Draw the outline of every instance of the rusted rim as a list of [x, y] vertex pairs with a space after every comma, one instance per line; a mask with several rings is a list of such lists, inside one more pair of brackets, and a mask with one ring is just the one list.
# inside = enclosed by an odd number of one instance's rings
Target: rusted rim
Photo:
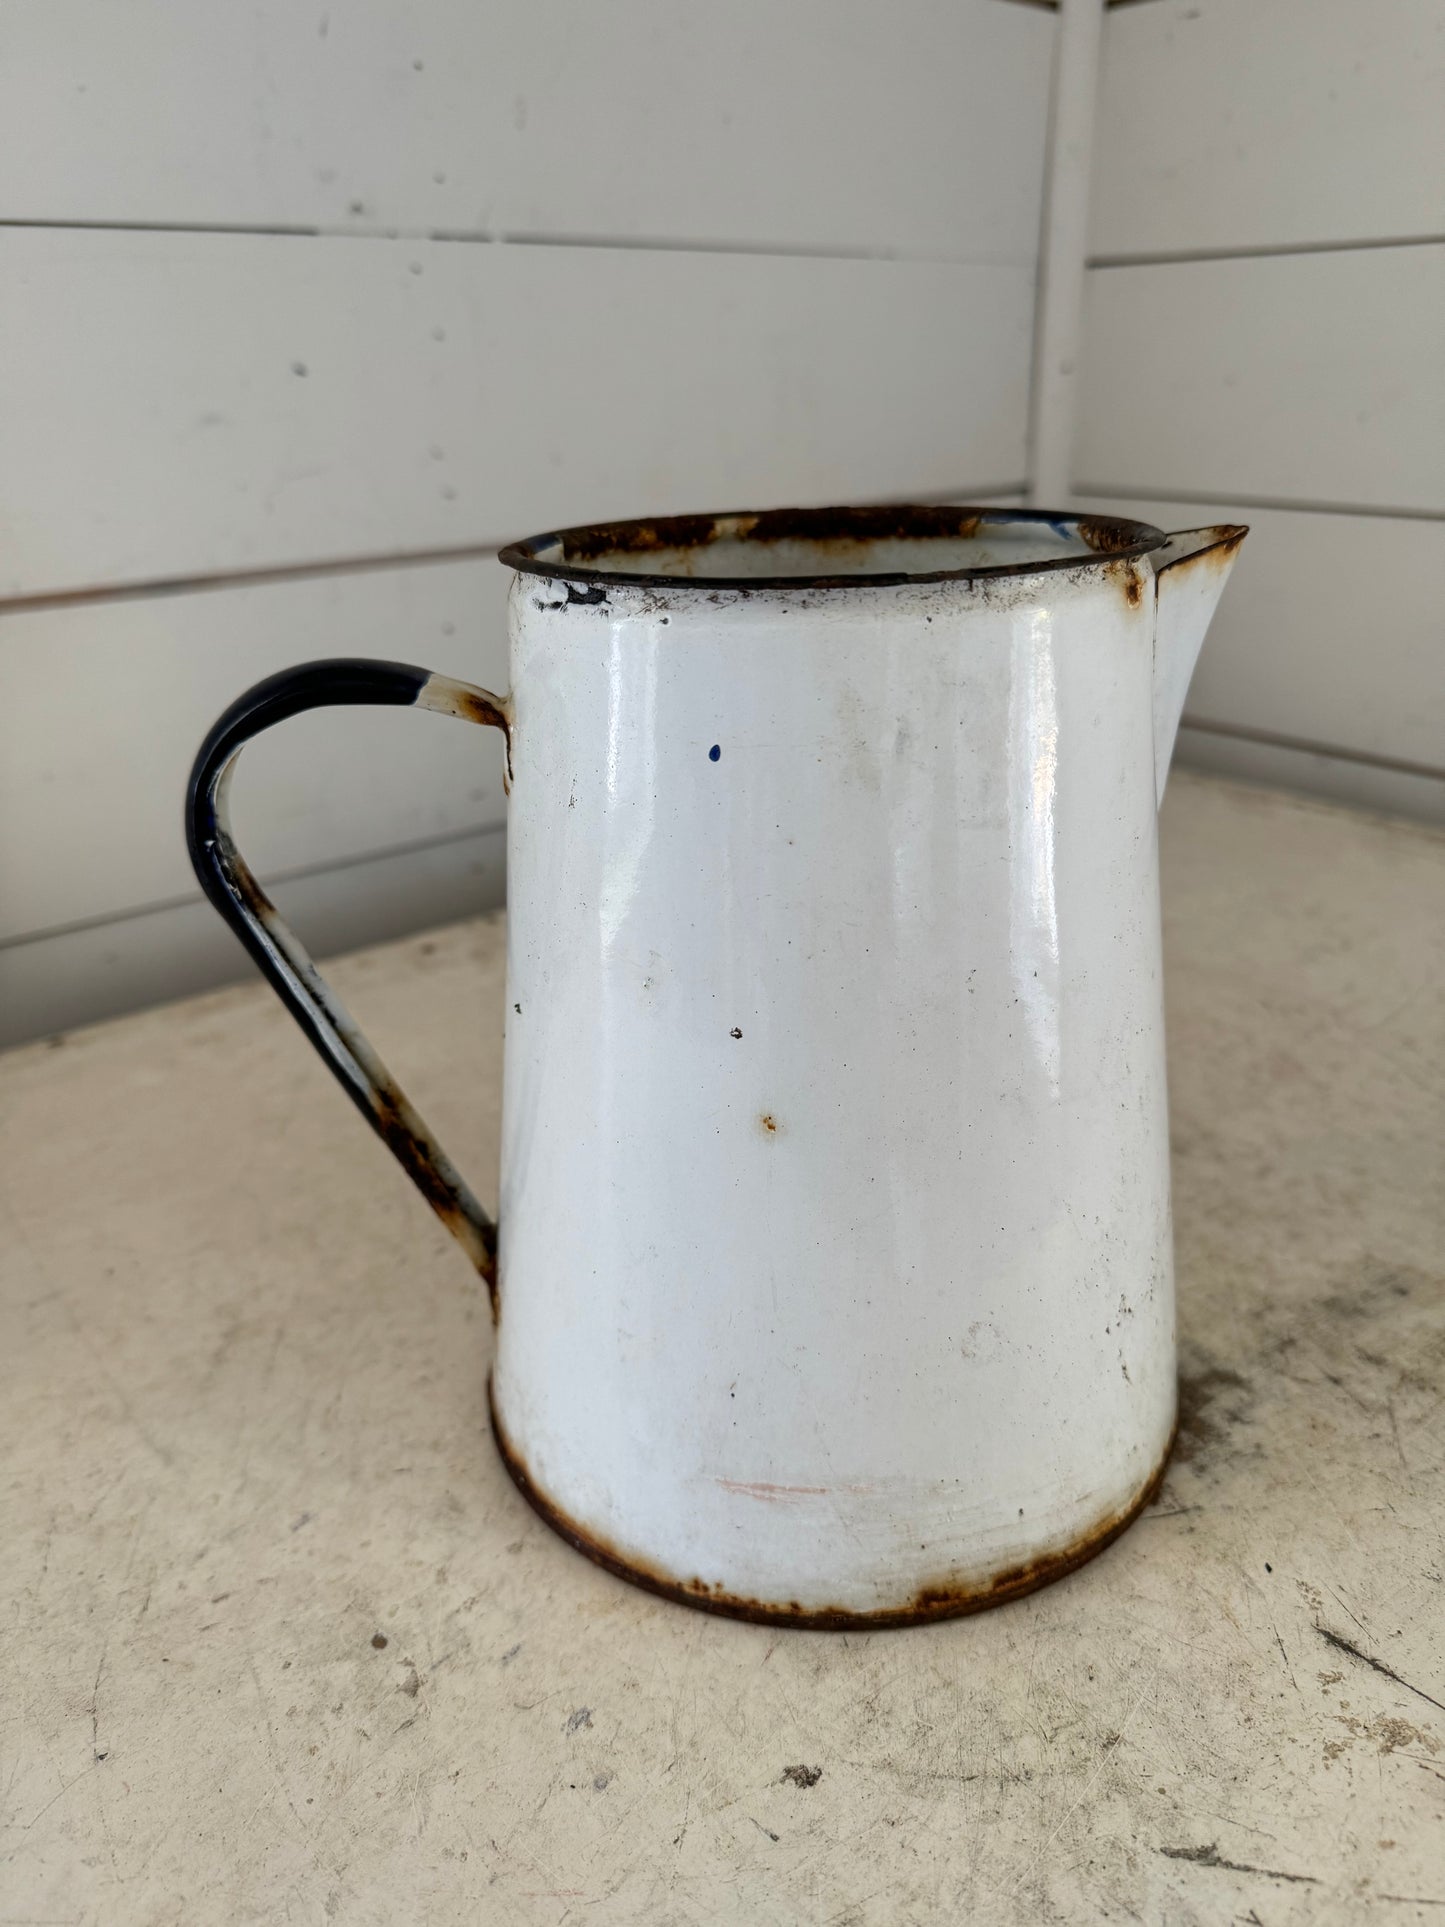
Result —
[[1154, 1499], [1164, 1479], [1178, 1434], [1176, 1426], [1154, 1471], [1127, 1506], [1066, 1548], [1002, 1575], [974, 1593], [926, 1590], [908, 1607], [868, 1612], [841, 1609], [806, 1610], [796, 1603], [772, 1603], [731, 1595], [703, 1581], [679, 1582], [630, 1562], [570, 1520], [560, 1507], [538, 1488], [501, 1426], [489, 1373], [488, 1406], [492, 1432], [500, 1458], [524, 1499], [547, 1525], [578, 1552], [619, 1578], [671, 1602], [727, 1618], [810, 1631], [872, 1631], [911, 1627], [973, 1614], [1007, 1603], [1067, 1576], [1110, 1546]]
[[[545, 578], [621, 588], [799, 591], [1001, 579], [1109, 564], [1140, 557], [1168, 540], [1157, 527], [1132, 520], [1044, 510], [920, 504], [886, 504], [690, 515], [583, 525], [534, 536], [502, 548], [498, 560], [507, 568]], [[840, 545], [887, 540], [969, 539], [985, 527], [1034, 522], [1086, 543], [1092, 553], [957, 569], [910, 572], [870, 571], [807, 575], [750, 576], [694, 574], [680, 575], [593, 566], [600, 555], [647, 555], [663, 549], [705, 549], [722, 538], [760, 543], [794, 540]]]

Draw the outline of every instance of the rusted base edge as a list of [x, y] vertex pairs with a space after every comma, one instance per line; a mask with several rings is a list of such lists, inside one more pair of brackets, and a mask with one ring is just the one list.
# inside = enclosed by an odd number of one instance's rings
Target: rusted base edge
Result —
[[730, 1618], [813, 1631], [866, 1631], [908, 1627], [970, 1614], [1007, 1603], [1066, 1576], [1107, 1548], [1153, 1500], [1165, 1476], [1177, 1433], [1172, 1433], [1157, 1467], [1125, 1507], [1063, 1549], [1002, 1573], [982, 1588], [957, 1587], [945, 1582], [921, 1589], [909, 1606], [870, 1611], [837, 1608], [807, 1609], [797, 1602], [771, 1602], [735, 1595], [698, 1578], [681, 1582], [624, 1558], [599, 1539], [576, 1525], [535, 1483], [506, 1436], [499, 1419], [489, 1377], [488, 1402], [491, 1425], [499, 1456], [524, 1499], [552, 1530], [590, 1560], [625, 1581], [678, 1604]]

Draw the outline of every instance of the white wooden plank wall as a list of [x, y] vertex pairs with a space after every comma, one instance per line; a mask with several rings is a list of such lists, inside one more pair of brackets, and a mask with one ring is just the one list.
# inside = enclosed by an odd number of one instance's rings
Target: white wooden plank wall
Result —
[[1100, 83], [1090, 244], [1097, 259], [1264, 251], [1441, 237], [1445, 222], [1445, 143], [1440, 139], [1445, 13], [1435, 0], [1143, 0], [1110, 9]]
[[0, 212], [51, 221], [318, 229], [352, 234], [448, 232], [502, 238], [611, 240], [999, 262], [1031, 268], [1036, 245], [1052, 23], [1030, 8], [1002, 12], [985, 0], [742, 0], [483, 0], [157, 0], [6, 0], [0, 89]]
[[0, 577], [7, 595], [471, 544], [599, 516], [923, 490], [1017, 481], [1024, 471], [1030, 274], [1020, 267], [238, 235], [78, 234], [47, 229], [0, 232], [0, 417], [6, 424], [0, 516], [14, 550]]
[[1435, 0], [1140, 0], [1109, 10], [1105, 26], [1073, 478], [1078, 499], [1148, 515], [1170, 526], [1239, 518], [1254, 528], [1190, 693], [1180, 754], [1197, 763], [1445, 821], [1445, 225], [1445, 13]]
[[[245, 973], [245, 960], [191, 885], [179, 828], [183, 776], [204, 726], [240, 687], [283, 664], [330, 652], [400, 656], [496, 685], [505, 681], [501, 574], [489, 554], [507, 536], [592, 515], [874, 496], [1010, 495], [1024, 486], [1027, 387], [1053, 15], [1003, 0], [808, 0], [704, 6], [691, 0], [506, 0], [296, 5], [290, 0], [10, 0], [0, 55], [0, 1031], [8, 1042]], [[248, 753], [236, 799], [241, 836], [303, 936], [324, 951], [500, 899], [503, 813], [495, 744], [442, 719], [353, 712], [300, 719]]]

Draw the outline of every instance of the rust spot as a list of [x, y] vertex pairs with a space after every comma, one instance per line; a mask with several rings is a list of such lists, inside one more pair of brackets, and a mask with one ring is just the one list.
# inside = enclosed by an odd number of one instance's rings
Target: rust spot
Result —
[[488, 1402], [491, 1427], [499, 1455], [522, 1496], [544, 1522], [579, 1552], [616, 1576], [663, 1598], [730, 1618], [818, 1631], [884, 1630], [966, 1615], [1008, 1602], [1067, 1575], [1109, 1546], [1155, 1497], [1165, 1475], [1174, 1441], [1172, 1436], [1157, 1467], [1128, 1504], [1066, 1547], [1001, 1573], [983, 1585], [962, 1585], [948, 1577], [920, 1589], [905, 1607], [866, 1612], [838, 1607], [807, 1609], [798, 1600], [768, 1601], [732, 1593], [697, 1576], [681, 1580], [625, 1555], [600, 1537], [574, 1523], [535, 1483], [501, 1426], [489, 1377]]
[[736, 1481], [718, 1477], [715, 1482], [720, 1488], [735, 1493], [768, 1501], [801, 1496], [825, 1496], [829, 1488], [780, 1484], [758, 1481]]
[[[485, 1219], [475, 1220], [465, 1211], [437, 1164], [446, 1162], [439, 1146], [415, 1132], [406, 1121], [407, 1102], [394, 1082], [373, 1082], [358, 1065], [358, 1077], [343, 1077], [343, 1084], [441, 1221], [474, 1260], [488, 1288], [494, 1323], [499, 1311], [496, 1226]], [[286, 933], [278, 912], [236, 849], [227, 832], [218, 828], [215, 838], [227, 861], [229, 886], [280, 949], [277, 932]], [[263, 965], [309, 1033], [316, 1023], [317, 990], [289, 967], [278, 980], [269, 961]], [[492, 711], [493, 706], [477, 700], [478, 711]], [[325, 1013], [325, 1029], [333, 1029], [332, 1017]]]
[[655, 521], [625, 521], [604, 523], [562, 531], [560, 536], [564, 560], [585, 563], [610, 554], [646, 555], [670, 548], [704, 546], [718, 539], [721, 517], [706, 515], [679, 515]]
[[[1036, 523], [1042, 531], [1069, 525], [1094, 554], [1107, 557], [1143, 555], [1163, 543], [1163, 533], [1152, 526], [1126, 519], [1063, 516], [1046, 511], [896, 503], [732, 512], [610, 522], [564, 529], [505, 546], [498, 557], [504, 567], [568, 582], [568, 600], [600, 601], [617, 581], [667, 590], [687, 585], [730, 590], [858, 587], [860, 574], [874, 585], [1022, 575], [1089, 563], [1090, 555], [1046, 555], [1029, 561], [984, 563], [963, 567], [893, 571], [867, 568], [869, 546], [890, 541], [968, 540], [985, 527]], [[709, 575], [709, 552], [726, 540], [764, 546], [792, 542], [805, 543], [818, 552], [818, 573]], [[665, 553], [684, 556], [686, 566], [668, 573], [649, 573], [647, 562]], [[592, 593], [574, 592], [573, 583], [590, 582]], [[617, 567], [620, 558], [635, 566]]]
[[760, 1119], [760, 1126], [764, 1133], [770, 1135], [777, 1135], [779, 1128], [776, 1120], [772, 1113], [763, 1113]]
[[1144, 591], [1143, 581], [1139, 573], [1131, 563], [1124, 568], [1123, 577], [1125, 599], [1131, 608], [1138, 608], [1143, 601]]
[[1232, 562], [1235, 552], [1249, 533], [1248, 525], [1218, 525], [1208, 532], [1216, 538], [1207, 546], [1197, 549], [1172, 561], [1163, 562], [1156, 570], [1156, 576], [1161, 577], [1173, 570], [1181, 570], [1196, 566], [1206, 566], [1218, 569]]
[[1080, 517], [1076, 525], [1078, 537], [1094, 552], [1107, 555], [1123, 554], [1137, 547], [1137, 525], [1127, 520], [1095, 517]]
[[485, 698], [480, 692], [462, 688], [458, 690], [453, 700], [456, 711], [463, 719], [499, 728], [510, 740], [510, 719], [503, 707]]
[[451, 698], [453, 710], [462, 719], [497, 728], [502, 732], [505, 744], [504, 789], [509, 794], [513, 775], [512, 751], [513, 747], [511, 719], [505, 707], [488, 699], [480, 692], [460, 687]]
[[1217, 563], [1230, 559], [1249, 533], [1249, 525], [1219, 525], [1216, 531], [1218, 540], [1202, 554], [1209, 557]]
[[746, 540], [759, 543], [802, 541], [828, 552], [843, 553], [877, 541], [948, 537], [965, 540], [976, 535], [981, 524], [981, 511], [944, 506], [887, 504], [705, 515], [682, 515], [650, 521], [609, 522], [560, 532], [564, 561], [583, 563], [618, 554], [644, 556], [674, 549], [705, 549], [721, 540]]
[[479, 1268], [488, 1288], [494, 1320], [498, 1311], [496, 1226], [492, 1224], [477, 1226], [462, 1208], [451, 1187], [437, 1167], [438, 1147], [418, 1135], [404, 1119], [405, 1100], [394, 1083], [372, 1085], [367, 1094], [376, 1129], [439, 1219], [464, 1247], [469, 1249], [474, 1235], [479, 1235], [482, 1247]]

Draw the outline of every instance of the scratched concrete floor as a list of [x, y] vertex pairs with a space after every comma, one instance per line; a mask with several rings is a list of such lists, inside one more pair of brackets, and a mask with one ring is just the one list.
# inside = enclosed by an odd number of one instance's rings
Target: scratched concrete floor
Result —
[[[644, 1597], [588, 1566], [541, 1527], [504, 1479], [484, 1431], [487, 1315], [456, 1254], [263, 989], [229, 992], [0, 1059], [0, 1210], [5, 1218], [0, 1356], [0, 1919], [62, 1923], [878, 1923], [1429, 1923], [1445, 1921], [1445, 841], [1427, 832], [1182, 775], [1165, 808], [1169, 987], [1186, 1421], [1160, 1500], [1111, 1552], [1050, 1591], [975, 1620], [868, 1637], [786, 1634], [706, 1618]], [[494, 1168], [502, 939], [494, 921], [352, 958], [334, 974], [463, 1163]]]

